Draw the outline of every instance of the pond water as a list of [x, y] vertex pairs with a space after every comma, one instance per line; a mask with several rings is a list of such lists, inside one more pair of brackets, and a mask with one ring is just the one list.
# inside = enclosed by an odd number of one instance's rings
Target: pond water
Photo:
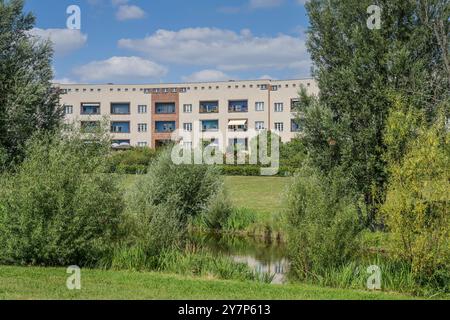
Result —
[[191, 235], [191, 241], [208, 249], [214, 253], [231, 257], [236, 262], [246, 263], [251, 269], [259, 273], [266, 273], [273, 276], [272, 284], [281, 284], [285, 282], [289, 266], [288, 260], [286, 256], [286, 249], [284, 244], [278, 241], [269, 241], [258, 238], [225, 234], [200, 234], [196, 233]]

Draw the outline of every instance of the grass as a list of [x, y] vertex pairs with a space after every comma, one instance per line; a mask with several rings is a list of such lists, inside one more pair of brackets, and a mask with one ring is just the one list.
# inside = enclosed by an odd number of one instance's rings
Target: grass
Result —
[[268, 215], [280, 212], [284, 207], [282, 202], [283, 198], [283, 192], [290, 180], [290, 178], [279, 177], [255, 176], [227, 176], [225, 179], [225, 184], [229, 192], [233, 205], [239, 208], [243, 208], [243, 207]]
[[[255, 176], [225, 176], [225, 185], [228, 191], [233, 204], [236, 208], [245, 208], [268, 215], [278, 213], [284, 208], [283, 203], [283, 193], [291, 178], [281, 177]], [[125, 190], [131, 187], [132, 185], [139, 177], [138, 175], [123, 175], [122, 186]]]
[[354, 300], [397, 299], [413, 299], [409, 296], [392, 293], [376, 292], [342, 289], [333, 289], [307, 285], [286, 285], [280, 286], [248, 281], [234, 281], [210, 279], [206, 277], [200, 278], [149, 272], [113, 271], [82, 269], [81, 274], [81, 290], [70, 291], [65, 287], [67, 276], [65, 268], [13, 267], [0, 266], [0, 299], [244, 299], [256, 299], [260, 300], [287, 299], [291, 300], [310, 299], [350, 299]]

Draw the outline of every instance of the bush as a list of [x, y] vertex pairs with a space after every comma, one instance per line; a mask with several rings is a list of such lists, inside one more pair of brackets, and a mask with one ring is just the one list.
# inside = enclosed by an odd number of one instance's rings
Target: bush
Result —
[[[449, 190], [450, 172], [449, 168], [450, 158], [450, 134], [445, 128], [445, 121], [441, 118], [432, 127], [428, 128], [424, 125], [416, 129], [417, 137], [404, 147], [406, 153], [400, 161], [392, 161], [389, 168], [391, 175], [389, 182], [386, 199], [382, 209], [384, 219], [391, 234], [391, 249], [395, 257], [410, 264], [416, 280], [420, 285], [431, 285], [450, 292], [450, 224], [449, 205], [450, 197]], [[395, 160], [401, 157], [391, 157]]]
[[[219, 165], [217, 166], [220, 171], [221, 175], [232, 176], [261, 176], [261, 166], [257, 165], [245, 164], [247, 165]], [[297, 169], [298, 168], [286, 166], [280, 166], [279, 170], [277, 174], [279, 176], [290, 176], [294, 174]]]
[[325, 274], [327, 269], [340, 266], [351, 260], [359, 251], [359, 243], [358, 236], [361, 230], [359, 221], [357, 208], [350, 201], [341, 194], [342, 186], [338, 175], [328, 178], [321, 175], [315, 170], [304, 166], [294, 178], [288, 197], [288, 209], [286, 214], [288, 234], [288, 249], [291, 260], [291, 269], [294, 275], [301, 279], [305, 279]]
[[145, 147], [138, 147], [123, 151], [117, 151], [112, 154], [108, 159], [109, 172], [121, 173], [128, 174], [143, 174], [147, 172], [147, 168], [151, 163], [157, 156], [158, 152], [156, 150]]
[[228, 221], [233, 212], [233, 209], [230, 201], [228, 198], [226, 193], [223, 191], [218, 193], [212, 198], [202, 214], [203, 221], [207, 228], [214, 230], [221, 230], [227, 228]]
[[205, 165], [177, 165], [172, 162], [170, 148], [160, 152], [157, 158], [148, 168], [148, 173], [138, 179], [127, 195], [127, 222], [123, 227], [135, 235], [128, 245], [139, 245], [143, 247], [146, 253], [151, 256], [157, 256], [164, 250], [172, 249], [181, 246], [186, 234], [188, 221], [201, 214], [223, 188], [223, 182], [218, 172], [214, 167]]
[[2, 263], [50, 265], [66, 265], [70, 264], [89, 265], [96, 262], [108, 249], [117, 236], [118, 227], [123, 209], [123, 198], [114, 175], [105, 174], [104, 158], [109, 151], [110, 141], [98, 139], [97, 143], [85, 144], [80, 137], [63, 137], [46, 134], [34, 137], [27, 147], [26, 160], [17, 167], [14, 172], [3, 177], [0, 192], [0, 259]]

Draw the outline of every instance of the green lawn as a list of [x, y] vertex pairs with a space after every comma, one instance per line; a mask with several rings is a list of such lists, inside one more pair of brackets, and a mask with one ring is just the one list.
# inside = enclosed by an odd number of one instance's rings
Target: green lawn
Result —
[[227, 176], [225, 179], [226, 186], [230, 194], [231, 199], [236, 207], [245, 207], [261, 213], [278, 213], [283, 207], [282, 201], [285, 193], [285, 190], [290, 181], [290, 178], [278, 177], [256, 176]]
[[123, 271], [81, 270], [81, 280], [82, 290], [69, 291], [65, 285], [68, 275], [64, 268], [12, 267], [6, 267], [0, 266], [0, 299], [259, 299], [265, 300], [280, 299], [409, 299], [413, 297], [390, 293], [374, 292], [325, 288], [307, 285], [272, 285], [253, 282], [242, 282], [195, 278], [157, 273], [143, 273]]
[[[260, 213], [267, 214], [278, 213], [283, 208], [282, 201], [286, 186], [289, 184], [290, 178], [278, 177], [256, 176], [225, 176], [225, 184], [233, 204], [237, 207], [244, 207]], [[122, 182], [124, 189], [130, 188], [137, 178], [137, 175], [124, 175]]]

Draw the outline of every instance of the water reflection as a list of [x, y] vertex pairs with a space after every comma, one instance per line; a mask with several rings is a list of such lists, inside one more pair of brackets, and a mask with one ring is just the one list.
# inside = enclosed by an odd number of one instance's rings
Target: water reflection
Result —
[[276, 241], [264, 241], [263, 239], [250, 237], [225, 234], [205, 234], [195, 233], [190, 236], [191, 241], [197, 245], [201, 246], [208, 249], [213, 253], [224, 255], [231, 257], [234, 261], [238, 262], [245, 263], [258, 273], [265, 273], [273, 276], [272, 283], [281, 284], [285, 282], [289, 264], [286, 255], [286, 249], [283, 243]]

